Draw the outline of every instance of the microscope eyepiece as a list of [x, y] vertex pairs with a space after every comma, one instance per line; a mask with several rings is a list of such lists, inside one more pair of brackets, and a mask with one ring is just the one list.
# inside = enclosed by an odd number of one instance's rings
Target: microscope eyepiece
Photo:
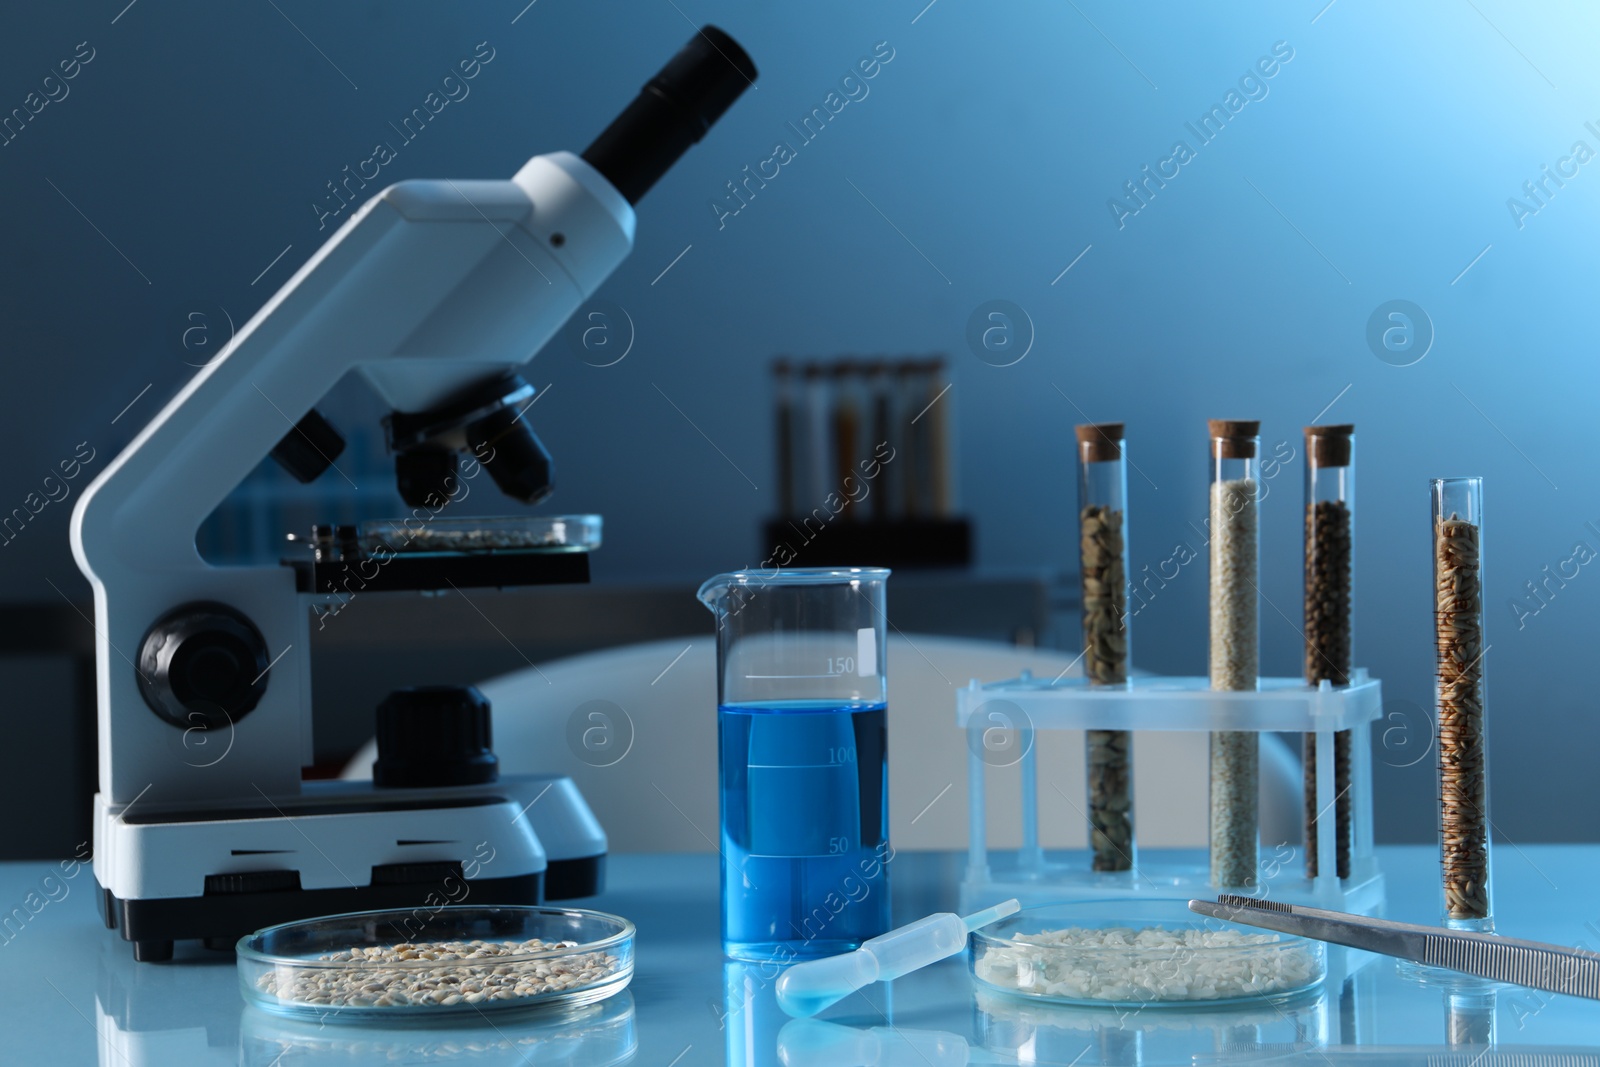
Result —
[[643, 88], [638, 96], [583, 153], [583, 158], [609, 180], [631, 204], [635, 204], [694, 143], [698, 141], [757, 77], [757, 69], [744, 49], [724, 31], [707, 24]]

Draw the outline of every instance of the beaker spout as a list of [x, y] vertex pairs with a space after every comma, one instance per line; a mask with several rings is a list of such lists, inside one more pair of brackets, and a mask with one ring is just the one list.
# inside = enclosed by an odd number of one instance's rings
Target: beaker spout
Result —
[[728, 594], [737, 583], [738, 576], [729, 572], [708, 578], [697, 590], [697, 599], [714, 614], [721, 618], [725, 611]]

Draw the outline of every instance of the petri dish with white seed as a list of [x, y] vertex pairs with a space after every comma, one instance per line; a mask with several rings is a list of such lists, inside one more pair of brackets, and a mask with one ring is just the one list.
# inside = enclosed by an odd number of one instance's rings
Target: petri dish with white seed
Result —
[[242, 994], [248, 1003], [279, 1015], [352, 1022], [459, 1015], [474, 1016], [548, 1005], [576, 1006], [603, 1000], [626, 988], [633, 972], [635, 928], [627, 919], [598, 911], [552, 907], [460, 905], [351, 913], [282, 924], [257, 931], [237, 942], [237, 964]]
[[359, 548], [370, 557], [385, 559], [392, 555], [445, 555], [536, 552], [541, 553], [586, 552], [601, 547], [603, 522], [601, 515], [582, 514], [547, 517], [517, 516], [444, 518], [372, 520], [359, 524], [356, 535]]
[[1189, 912], [1183, 900], [1120, 900], [1083, 902], [1032, 908], [970, 935], [970, 970], [975, 983], [1011, 995], [1075, 1005], [1157, 1007], [1164, 1005], [1231, 1004], [1265, 999], [1285, 1001], [1320, 985], [1326, 973], [1326, 951], [1322, 942], [1202, 917]]

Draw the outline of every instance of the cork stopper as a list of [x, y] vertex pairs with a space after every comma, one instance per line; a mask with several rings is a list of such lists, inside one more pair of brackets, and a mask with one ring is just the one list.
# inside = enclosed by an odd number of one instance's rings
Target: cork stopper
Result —
[[1209, 436], [1213, 439], [1214, 454], [1219, 458], [1232, 459], [1247, 459], [1256, 457], [1260, 420], [1241, 420], [1207, 419]]
[[1080, 455], [1083, 462], [1101, 462], [1114, 461], [1121, 458], [1124, 438], [1124, 423], [1082, 424], [1075, 426]]
[[1312, 464], [1319, 467], [1338, 467], [1349, 466], [1352, 460], [1354, 424], [1306, 426], [1304, 430], [1308, 457]]

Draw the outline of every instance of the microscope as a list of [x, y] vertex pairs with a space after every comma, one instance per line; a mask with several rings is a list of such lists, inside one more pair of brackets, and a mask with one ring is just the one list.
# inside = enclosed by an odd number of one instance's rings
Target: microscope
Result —
[[[99, 753], [93, 859], [103, 917], [143, 962], [171, 959], [174, 941], [195, 940], [223, 949], [259, 927], [319, 915], [375, 909], [431, 909], [453, 903], [522, 904], [595, 894], [602, 884], [606, 837], [573, 782], [564, 776], [499, 776], [490, 743], [488, 703], [469, 685], [397, 690], [378, 709], [379, 754], [372, 782], [302, 781], [302, 768], [312, 762], [311, 610], [358, 588], [375, 594], [586, 581], [598, 522], [437, 519], [465, 479], [484, 472], [510, 499], [533, 505], [551, 493], [553, 462], [524, 417], [536, 391], [518, 373], [632, 250], [636, 202], [754, 81], [757, 70], [737, 41], [710, 25], [699, 31], [581, 156], [561, 151], [534, 157], [509, 180], [407, 180], [389, 187], [358, 209], [99, 476], [78, 501], [70, 530], [75, 559], [94, 589]], [[344, 441], [314, 406], [352, 369], [360, 374], [393, 412], [384, 422], [400, 495], [413, 510], [384, 536], [350, 527], [320, 527], [282, 565], [214, 566], [199, 555], [195, 535], [211, 511], [269, 454], [305, 482], [334, 469]]]

